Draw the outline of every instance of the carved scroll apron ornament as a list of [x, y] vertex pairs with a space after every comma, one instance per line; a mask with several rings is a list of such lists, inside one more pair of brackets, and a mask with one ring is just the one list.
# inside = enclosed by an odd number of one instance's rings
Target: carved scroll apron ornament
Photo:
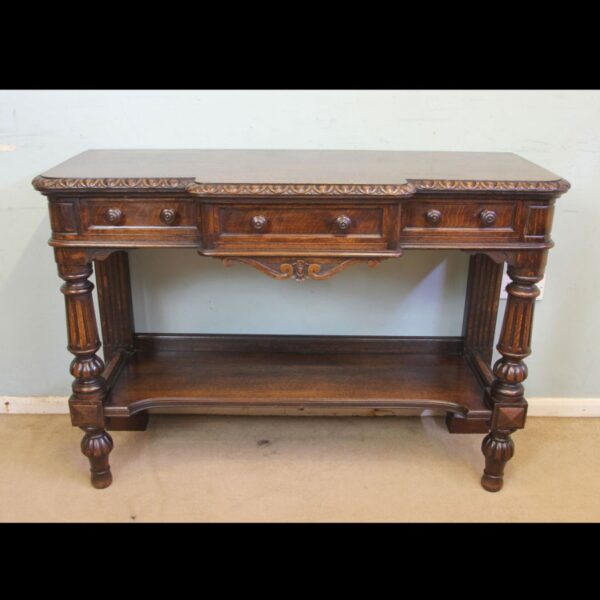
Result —
[[321, 280], [329, 278], [345, 269], [353, 263], [366, 262], [369, 267], [376, 267], [382, 259], [380, 258], [375, 259], [353, 258], [346, 259], [338, 258], [309, 259], [301, 258], [286, 258], [228, 257], [223, 259], [224, 265], [228, 267], [235, 261], [247, 264], [276, 279], [293, 279], [297, 281], [303, 281], [307, 279]]

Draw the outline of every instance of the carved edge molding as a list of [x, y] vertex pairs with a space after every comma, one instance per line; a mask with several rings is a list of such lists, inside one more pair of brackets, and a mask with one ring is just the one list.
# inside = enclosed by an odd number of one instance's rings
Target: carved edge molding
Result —
[[547, 192], [564, 193], [570, 189], [570, 183], [564, 179], [550, 181], [495, 181], [473, 180], [411, 180], [417, 190], [434, 191], [490, 191], [513, 192]]
[[378, 258], [351, 258], [347, 259], [341, 258], [312, 259], [308, 258], [274, 258], [264, 259], [244, 257], [228, 257], [223, 259], [223, 263], [227, 268], [235, 261], [247, 264], [278, 280], [291, 279], [298, 281], [303, 281], [307, 279], [322, 280], [327, 279], [345, 269], [353, 263], [366, 262], [369, 267], [376, 267], [382, 259]]
[[409, 196], [415, 193], [415, 187], [409, 183], [393, 185], [323, 184], [219, 184], [197, 183], [190, 178], [184, 179], [170, 178], [51, 178], [39, 176], [32, 180], [33, 187], [38, 191], [127, 189], [131, 191], [153, 189], [172, 189], [185, 190], [193, 196], [301, 196], [353, 196]]
[[187, 186], [188, 193], [199, 196], [209, 195], [266, 196], [354, 196], [410, 196], [414, 194], [416, 188], [410, 183], [394, 185], [346, 184], [213, 184], [193, 183]]
[[51, 178], [40, 176], [33, 179], [32, 184], [35, 189], [42, 192], [46, 191], [77, 190], [99, 190], [122, 189], [130, 190], [134, 191], [138, 190], [157, 189], [179, 189], [184, 190], [189, 183], [191, 179], [167, 178]]
[[302, 196], [321, 195], [332, 196], [336, 195], [345, 196], [353, 195], [368, 196], [412, 196], [417, 190], [430, 191], [507, 191], [511, 192], [528, 191], [565, 193], [570, 187], [570, 183], [563, 179], [553, 181], [491, 181], [469, 180], [410, 180], [406, 183], [393, 185], [341, 184], [276, 184], [209, 184], [193, 183], [187, 186], [187, 191], [194, 195], [246, 195], [250, 196], [263, 195], [295, 195]]
[[407, 183], [390, 185], [368, 184], [230, 184], [198, 183], [189, 178], [52, 178], [39, 176], [32, 180], [33, 187], [39, 191], [84, 190], [124, 190], [137, 191], [163, 189], [174, 190], [185, 190], [192, 195], [199, 196], [380, 196], [407, 197], [412, 195], [417, 191], [482, 191], [564, 193], [570, 189], [570, 183], [563, 179], [552, 181], [494, 181], [472, 180], [411, 180]]

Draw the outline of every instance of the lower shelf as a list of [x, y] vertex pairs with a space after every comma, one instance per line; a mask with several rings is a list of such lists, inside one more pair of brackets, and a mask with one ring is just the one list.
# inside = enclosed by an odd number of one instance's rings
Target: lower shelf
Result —
[[105, 411], [106, 416], [126, 417], [151, 408], [230, 408], [241, 407], [310, 408], [431, 409], [451, 413], [459, 420], [480, 423], [478, 430], [485, 430], [490, 411], [486, 404], [485, 382], [463, 355], [462, 338], [400, 338], [382, 337], [167, 335], [138, 334], [135, 353], [128, 355], [123, 353], [107, 366], [106, 375], [110, 389]]

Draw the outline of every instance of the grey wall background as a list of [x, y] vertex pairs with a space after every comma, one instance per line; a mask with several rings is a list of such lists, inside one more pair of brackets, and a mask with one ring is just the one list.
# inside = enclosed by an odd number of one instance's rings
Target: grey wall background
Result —
[[[572, 190], [557, 202], [553, 235], [557, 247], [551, 251], [544, 299], [537, 303], [529, 380], [526, 385], [528, 396], [599, 396], [600, 338], [600, 242], [600, 91], [1, 91], [0, 100], [0, 395], [68, 395], [70, 382], [63, 301], [50, 247], [46, 246], [50, 231], [45, 200], [30, 184], [32, 177], [77, 153], [90, 148], [284, 148], [499, 151], [514, 151], [572, 181]], [[385, 261], [375, 269], [355, 265], [327, 282], [277, 282], [243, 264], [227, 269], [216, 259], [201, 258], [192, 251], [138, 251], [131, 253], [136, 321], [139, 331], [420, 335], [454, 335], [460, 333], [468, 257], [462, 253], [408, 252], [401, 260]]]

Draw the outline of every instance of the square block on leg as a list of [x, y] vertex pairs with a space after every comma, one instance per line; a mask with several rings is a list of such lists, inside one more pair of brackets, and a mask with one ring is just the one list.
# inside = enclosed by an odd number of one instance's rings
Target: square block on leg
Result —
[[511, 430], [524, 428], [525, 424], [527, 409], [527, 403], [520, 403], [518, 404], [496, 404], [494, 408], [491, 425], [492, 430]]

